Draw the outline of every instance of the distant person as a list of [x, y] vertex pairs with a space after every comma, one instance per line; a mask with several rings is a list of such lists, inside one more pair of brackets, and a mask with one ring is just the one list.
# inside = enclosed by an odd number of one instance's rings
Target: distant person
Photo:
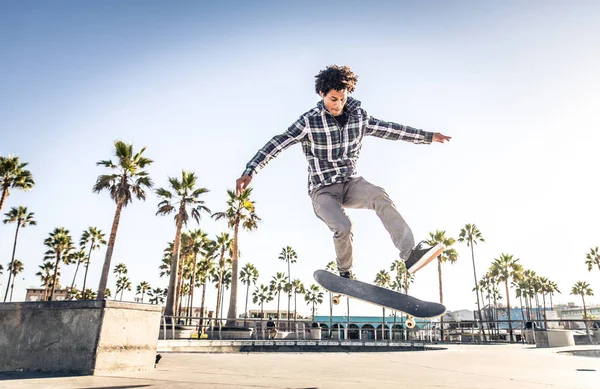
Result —
[[[375, 211], [389, 234], [409, 272], [417, 271], [439, 255], [444, 248], [441, 244], [431, 247], [423, 241], [416, 245], [411, 230], [383, 188], [372, 184], [359, 175], [356, 168], [364, 137], [369, 135], [390, 140], [401, 140], [418, 144], [443, 143], [452, 139], [440, 133], [429, 132], [392, 122], [388, 122], [371, 117], [361, 106], [361, 102], [349, 96], [354, 91], [358, 78], [348, 66], [332, 65], [316, 74], [315, 91], [322, 98], [315, 107], [304, 113], [283, 133], [275, 136], [260, 149], [248, 163], [240, 178], [236, 179], [236, 191], [238, 195], [248, 187], [254, 175], [283, 150], [297, 143], [301, 144], [308, 163], [308, 191], [316, 216], [324, 222], [333, 233], [337, 266], [340, 276], [353, 279], [353, 237], [352, 224], [343, 208], [370, 209]], [[397, 167], [397, 162], [392, 163], [381, 160], [381, 168], [397, 176], [402, 174]], [[418, 183], [407, 183], [415, 192], [415, 198], [410, 206], [427, 207], [418, 201]]]

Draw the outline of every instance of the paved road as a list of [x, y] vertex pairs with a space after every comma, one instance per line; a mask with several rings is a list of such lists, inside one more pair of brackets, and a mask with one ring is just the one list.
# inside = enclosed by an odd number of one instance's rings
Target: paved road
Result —
[[0, 374], [0, 388], [103, 388], [107, 389], [128, 388], [371, 388], [494, 388], [549, 388], [556, 389], [567, 388], [596, 389], [600, 387], [600, 358], [577, 356], [557, 353], [560, 349], [539, 349], [525, 345], [505, 345], [483, 346], [451, 345], [445, 350], [406, 352], [364, 353], [279, 353], [223, 354], [200, 354], [166, 353], [154, 371], [98, 376], [56, 377], [21, 373]]

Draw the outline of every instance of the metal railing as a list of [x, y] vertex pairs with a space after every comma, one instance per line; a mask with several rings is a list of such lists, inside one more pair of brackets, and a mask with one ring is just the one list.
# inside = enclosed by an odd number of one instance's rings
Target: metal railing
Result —
[[346, 320], [342, 322], [288, 319], [262, 318], [237, 318], [234, 326], [225, 326], [226, 318], [208, 318], [184, 316], [162, 316], [159, 339], [165, 340], [180, 339], [217, 340], [328, 340], [358, 340], [363, 342], [388, 340], [411, 341], [434, 343], [535, 343], [536, 332], [557, 329], [572, 330], [579, 343], [600, 344], [600, 320], [552, 319], [538, 321], [522, 320], [486, 320], [478, 321], [428, 320], [417, 320], [417, 327], [408, 330], [400, 319], [394, 324], [391, 317], [386, 319], [385, 323], [365, 320]]

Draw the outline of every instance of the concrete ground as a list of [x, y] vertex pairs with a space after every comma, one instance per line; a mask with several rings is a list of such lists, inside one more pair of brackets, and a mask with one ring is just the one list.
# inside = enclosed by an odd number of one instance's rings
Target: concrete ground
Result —
[[595, 357], [575, 356], [557, 352], [572, 349], [598, 349], [597, 345], [566, 348], [537, 349], [527, 345], [449, 345], [445, 350], [369, 353], [252, 353], [220, 354], [165, 353], [154, 371], [97, 376], [54, 377], [47, 375], [24, 373], [0, 373], [0, 388], [104, 388], [108, 389], [127, 388], [376, 388], [524, 388], [575, 388], [598, 389], [600, 385], [600, 358]]

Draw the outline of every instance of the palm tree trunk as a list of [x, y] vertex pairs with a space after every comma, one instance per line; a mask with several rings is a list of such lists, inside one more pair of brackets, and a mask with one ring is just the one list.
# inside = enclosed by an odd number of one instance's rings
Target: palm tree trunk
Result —
[[96, 300], [105, 300], [105, 292], [110, 270], [110, 266], [118, 227], [121, 213], [123, 205], [121, 203], [117, 203], [117, 205], [110, 236], [108, 244], [104, 263], [102, 271]]
[[[441, 258], [441, 256], [438, 256], [438, 268], [439, 288], [440, 304], [443, 304], [443, 296], [442, 279]], [[443, 333], [444, 327], [443, 315], [441, 316], [440, 317], [440, 340], [443, 341], [444, 339]]]
[[85, 272], [84, 275], [84, 280], [82, 290], [83, 292], [82, 299], [86, 299], [85, 294], [85, 290], [87, 277], [89, 266], [92, 249], [94, 245], [95, 241], [93, 237], [92, 239], [87, 259]]
[[251, 281], [252, 280], [248, 279], [247, 290], [245, 301], [245, 308], [244, 317], [245, 317], [244, 324], [244, 328], [246, 325], [246, 319], [248, 316], [248, 308], [247, 310], [248, 305], [249, 289]]
[[506, 292], [507, 306], [507, 312], [510, 338], [510, 342], [514, 341], [513, 340], [513, 334], [510, 309], [509, 289], [508, 284], [508, 280], [506, 280], [505, 283]]
[[51, 289], [49, 301], [52, 301], [54, 297], [54, 293], [56, 288], [57, 280], [57, 276], [60, 259], [61, 254], [60, 251], [57, 251], [56, 256], [56, 261], [53, 278], [53, 283]]
[[224, 265], [225, 267], [224, 258], [225, 254], [225, 250], [224, 246], [221, 250], [221, 256], [219, 262], [219, 277], [217, 287], [217, 304], [215, 312], [215, 317], [219, 317], [220, 319], [220, 313], [219, 315], [220, 310], [221, 300], [222, 285], [223, 279]]
[[[182, 215], [184, 203], [182, 202], [177, 218], [176, 225], [176, 234], [173, 249], [173, 253], [171, 263], [170, 276], [167, 295], [167, 301], [165, 309], [165, 316], [173, 316], [175, 307], [177, 307], [178, 281], [180, 244], [181, 242]], [[168, 321], [172, 319], [167, 318]]]
[[[12, 255], [11, 262], [10, 262], [8, 271], [9, 275], [7, 286], [11, 284], [11, 280], [12, 274], [11, 270], [13, 266], [15, 255], [16, 248], [19, 229], [21, 222], [21, 220], [17, 220], [17, 224], [14, 241]], [[4, 298], [4, 302], [6, 302], [7, 294], [8, 296], [8, 287], [7, 289]], [[1, 206], [0, 204], [0, 208], [1, 210]]]
[[194, 294], [195, 284], [197, 260], [197, 253], [194, 253], [194, 257], [193, 261], [194, 261], [192, 273], [190, 280], [191, 285], [190, 286], [190, 293], [189, 312], [187, 316], [192, 316], [193, 302], [193, 298]]
[[80, 261], [78, 260], [72, 283], [69, 293], [69, 297], [71, 300], [71, 295], [73, 292], [75, 282], [78, 271], [78, 269], [80, 265]]
[[542, 293], [543, 303], [543, 310], [544, 324], [544, 328], [547, 329], [547, 319], [546, 310], [545, 295], [546, 294]]
[[277, 324], [277, 328], [279, 328], [280, 305], [280, 301], [281, 291], [278, 291], [278, 296], [277, 313], [277, 321], [276, 319]]
[[10, 295], [9, 302], [12, 302], [13, 293], [15, 280], [16, 278], [16, 273], [13, 278], [11, 286], [11, 290]]
[[228, 319], [226, 323], [227, 326], [234, 326], [236, 322], [237, 314], [237, 307], [238, 273], [238, 244], [239, 226], [239, 222], [234, 225], [233, 251], [232, 256], [232, 273], [231, 288], [229, 304], [228, 312], [227, 317]]
[[3, 205], [8, 194], [8, 192], [9, 186], [5, 185], [3, 187], [2, 194], [0, 197], [0, 210], [2, 209]]
[[200, 314], [201, 318], [200, 323], [201, 332], [204, 333], [203, 330], [203, 324], [204, 312], [205, 300], [207, 276], [204, 280], [203, 285], [203, 290], [201, 300], [201, 310]]
[[287, 331], [290, 331], [290, 315], [291, 295], [291, 279], [290, 266], [290, 262], [289, 255], [287, 260], [288, 270], [288, 284], [290, 288], [289, 290], [288, 288], [288, 301], [287, 320]]
[[479, 295], [479, 288], [476, 274], [476, 270], [474, 258], [474, 252], [473, 243], [472, 239], [470, 239], [470, 243], [472, 255], [472, 258], [473, 272], [477, 298], [478, 316], [480, 335], [482, 335], [485, 342], [486, 338], [486, 337], [481, 318], [481, 309]]

